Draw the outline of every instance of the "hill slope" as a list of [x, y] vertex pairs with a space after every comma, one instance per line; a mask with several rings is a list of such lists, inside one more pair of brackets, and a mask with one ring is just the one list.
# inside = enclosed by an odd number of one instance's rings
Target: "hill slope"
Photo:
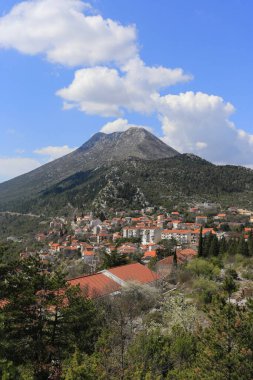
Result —
[[100, 209], [107, 209], [112, 207], [118, 209], [133, 209], [142, 207], [146, 205], [169, 206], [181, 203], [190, 202], [212, 201], [227, 205], [234, 205], [253, 208], [253, 170], [234, 166], [216, 166], [198, 157], [186, 154], [168, 158], [149, 161], [136, 158], [132, 158], [117, 162], [113, 165], [108, 163], [96, 169], [76, 173], [43, 191], [39, 195], [21, 203], [19, 200], [8, 207], [23, 212], [33, 211], [37, 213], [41, 212], [47, 214], [72, 213], [75, 208], [83, 209], [91, 208]]
[[97, 133], [92, 138], [73, 153], [47, 164], [31, 172], [0, 185], [0, 210], [51, 214], [72, 212], [77, 208], [137, 208], [147, 205], [167, 206], [184, 202], [213, 201], [226, 205], [235, 205], [253, 208], [253, 171], [242, 167], [230, 166], [216, 166], [196, 156], [188, 154], [180, 154], [144, 129], [130, 128], [127, 132], [109, 134]]
[[21, 201], [33, 198], [48, 188], [79, 172], [83, 172], [94, 169], [108, 163], [113, 163], [124, 160], [130, 157], [140, 158], [146, 160], [150, 160], [174, 156], [180, 154], [152, 134], [146, 130], [141, 128], [131, 128], [124, 132], [116, 132], [111, 134], [99, 133], [95, 134], [92, 138], [75, 151], [65, 156], [47, 164], [31, 172], [15, 178], [0, 185], [0, 209], [3, 209], [5, 204], [9, 204], [15, 201]]

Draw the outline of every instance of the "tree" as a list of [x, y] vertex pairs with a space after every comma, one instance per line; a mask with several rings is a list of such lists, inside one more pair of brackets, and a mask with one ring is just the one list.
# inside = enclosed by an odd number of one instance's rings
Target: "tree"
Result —
[[248, 237], [248, 246], [249, 256], [251, 256], [252, 258], [253, 254], [253, 231], [251, 230]]
[[244, 256], [249, 256], [249, 252], [247, 242], [246, 243], [243, 233], [239, 241], [238, 248], [238, 253]]
[[114, 249], [111, 253], [107, 253], [105, 252], [103, 256], [103, 265], [102, 267], [106, 269], [127, 264], [128, 262], [128, 261], [127, 257], [119, 253], [115, 250]]
[[219, 243], [218, 239], [216, 235], [214, 235], [213, 234], [212, 239], [209, 251], [209, 255], [212, 256], [218, 256], [219, 254]]
[[227, 243], [225, 238], [223, 236], [222, 239], [220, 241], [220, 248], [219, 246], [220, 254], [222, 255], [226, 253], [228, 249]]
[[247, 380], [252, 379], [253, 373], [252, 351], [248, 341], [244, 340], [244, 321], [246, 316], [244, 311], [239, 309], [235, 306], [221, 298], [212, 307], [209, 313], [210, 326], [199, 334], [199, 351], [196, 362], [193, 368], [195, 367], [195, 380], [210, 380], [214, 379], [221, 380], [231, 380], [238, 379]]
[[203, 230], [201, 226], [200, 231], [199, 237], [198, 252], [198, 256], [201, 257], [203, 256], [203, 237], [202, 232]]
[[62, 359], [74, 351], [76, 346], [84, 352], [92, 352], [99, 332], [99, 314], [93, 303], [81, 294], [80, 288], [70, 287], [66, 284], [64, 276], [61, 272], [50, 272], [43, 270], [39, 260], [32, 258], [1, 267], [0, 280], [0, 294], [7, 301], [4, 307], [0, 310], [1, 326], [1, 338], [0, 358], [11, 362], [16, 366], [25, 365], [32, 366], [34, 379], [40, 380], [48, 379], [50, 375], [56, 375], [60, 370]]

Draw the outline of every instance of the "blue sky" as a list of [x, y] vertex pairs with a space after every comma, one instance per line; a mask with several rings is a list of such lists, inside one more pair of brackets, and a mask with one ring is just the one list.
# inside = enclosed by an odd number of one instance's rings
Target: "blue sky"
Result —
[[101, 129], [106, 132], [126, 129], [129, 125], [144, 126], [149, 128], [166, 142], [182, 152], [191, 152], [217, 163], [231, 163], [253, 167], [253, 114], [252, 99], [253, 77], [253, 25], [251, 20], [253, 5], [252, 0], [159, 0], [151, 1], [137, 0], [95, 0], [85, 4], [78, 0], [32, 0], [28, 2], [6, 0], [0, 3], [0, 75], [1, 91], [0, 114], [0, 182], [32, 169], [79, 146], [93, 134]]

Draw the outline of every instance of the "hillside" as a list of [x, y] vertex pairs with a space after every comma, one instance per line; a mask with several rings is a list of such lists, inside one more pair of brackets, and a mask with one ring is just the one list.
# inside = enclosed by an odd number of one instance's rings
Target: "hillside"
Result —
[[99, 132], [74, 152], [47, 164], [35, 170], [6, 182], [0, 185], [0, 210], [6, 209], [5, 205], [8, 204], [7, 208], [15, 202], [20, 203], [31, 199], [39, 195], [45, 190], [79, 172], [85, 173], [109, 163], [113, 164], [131, 157], [139, 158], [145, 160], [162, 159], [160, 158], [170, 157], [180, 154], [149, 132], [144, 129], [138, 128], [131, 128], [124, 132], [118, 132], [107, 134]]
[[107, 164], [95, 169], [77, 173], [50, 187], [28, 201], [11, 203], [9, 207], [24, 212], [31, 210], [48, 214], [73, 212], [74, 208], [105, 208], [138, 208], [146, 205], [169, 206], [180, 203], [187, 203], [199, 201], [214, 201], [228, 206], [232, 205], [253, 207], [253, 171], [242, 167], [230, 166], [216, 166], [196, 156], [186, 154], [168, 158], [153, 160], [146, 160], [131, 158], [111, 164]]

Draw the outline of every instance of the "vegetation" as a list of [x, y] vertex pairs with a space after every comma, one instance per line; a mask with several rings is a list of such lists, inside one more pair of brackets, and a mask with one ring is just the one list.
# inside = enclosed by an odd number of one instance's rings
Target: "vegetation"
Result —
[[[211, 256], [209, 251], [208, 255], [196, 258], [185, 265], [174, 269], [179, 286], [176, 292], [161, 292], [159, 288], [153, 288], [146, 285], [130, 284], [117, 296], [90, 301], [78, 288], [69, 288], [65, 281], [65, 275], [59, 271], [46, 271], [38, 260], [34, 259], [10, 262], [0, 266], [0, 290], [1, 298], [0, 321], [0, 379], [17, 379], [94, 380], [116, 380], [169, 379], [178, 380], [193, 379], [202, 380], [253, 379], [253, 302], [248, 300], [244, 307], [238, 307], [231, 302], [234, 293], [238, 291], [243, 268], [253, 266], [252, 258], [239, 252], [228, 254], [229, 244], [226, 252], [220, 253], [220, 247], [225, 242], [219, 242], [219, 253]], [[235, 250], [240, 250], [240, 239]], [[168, 283], [174, 279], [167, 278]]]
[[1, 208], [23, 212], [33, 211], [37, 213], [41, 212], [48, 214], [64, 213], [69, 214], [76, 208], [82, 210], [85, 205], [98, 210], [111, 207], [124, 209], [133, 208], [139, 208], [147, 204], [168, 207], [172, 204], [183, 204], [189, 202], [213, 201], [225, 206], [231, 205], [252, 207], [253, 191], [253, 171], [242, 167], [230, 166], [216, 166], [196, 156], [185, 154], [168, 158], [149, 160], [130, 158], [124, 161], [114, 162], [113, 166], [106, 164], [99, 166], [95, 165], [96, 170], [79, 171], [53, 185], [48, 186], [42, 191], [38, 191], [38, 184], [31, 181], [29, 189], [25, 189], [25, 182], [21, 184], [24, 188], [23, 193], [14, 196], [9, 188], [5, 190], [6, 185], [2, 186], [4, 190], [0, 194]]

